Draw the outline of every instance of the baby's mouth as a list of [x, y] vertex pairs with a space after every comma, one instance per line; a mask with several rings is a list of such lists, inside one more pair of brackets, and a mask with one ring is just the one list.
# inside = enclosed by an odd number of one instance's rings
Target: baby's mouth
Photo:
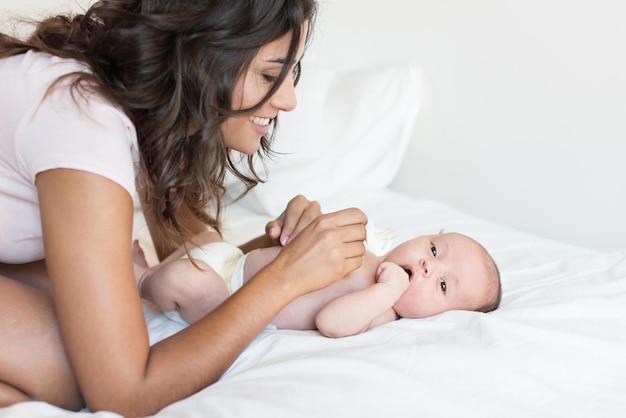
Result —
[[412, 276], [412, 271], [410, 269], [406, 268], [404, 268], [404, 270], [407, 274], [409, 279], [410, 280]]

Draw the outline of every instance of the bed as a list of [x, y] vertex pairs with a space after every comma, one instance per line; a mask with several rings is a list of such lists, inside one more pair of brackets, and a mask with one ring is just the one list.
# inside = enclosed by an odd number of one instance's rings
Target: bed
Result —
[[[445, 230], [465, 233], [477, 239], [491, 252], [501, 271], [503, 290], [502, 307], [491, 313], [452, 311], [423, 319], [402, 319], [350, 338], [328, 339], [313, 331], [264, 329], [216, 384], [161, 410], [155, 417], [268, 417], [514, 417], [617, 417], [626, 415], [626, 251], [600, 251], [559, 242], [470, 215], [436, 199], [408, 195], [389, 188], [411, 139], [413, 127], [420, 113], [425, 87], [423, 69], [413, 62], [351, 72], [311, 66], [299, 87], [300, 108], [283, 118], [275, 147], [283, 153], [263, 167], [269, 180], [225, 210], [225, 239], [237, 244], [259, 234], [295, 192], [321, 201], [324, 212], [351, 206], [362, 208], [374, 226], [395, 231], [395, 243], [415, 235]], [[119, 417], [113, 412], [66, 411], [44, 403], [30, 401], [0, 410], [0, 418], [19, 417]], [[153, 343], [181, 330], [180, 325], [167, 319], [146, 301], [145, 316]], [[136, 211], [136, 235], [153, 258], [141, 213]]]
[[[501, 308], [491, 313], [452, 311], [424, 319], [401, 319], [356, 336], [338, 339], [326, 338], [314, 331], [264, 330], [216, 384], [159, 412], [156, 417], [395, 417], [619, 417], [626, 411], [626, 251], [602, 252], [567, 245], [517, 231], [467, 215], [435, 200], [413, 198], [386, 188], [328, 202], [327, 210], [353, 205], [364, 209], [373, 223], [397, 230], [397, 240], [443, 228], [469, 234], [484, 244], [494, 257], [502, 273], [503, 297]], [[118, 417], [113, 412], [71, 413], [43, 403], [24, 403], [0, 410], [0, 417]], [[154, 342], [181, 329], [146, 303], [145, 311], [151, 337]], [[228, 209], [229, 214], [243, 220], [243, 230], [235, 231], [242, 237], [261, 228], [268, 217], [240, 207]]]

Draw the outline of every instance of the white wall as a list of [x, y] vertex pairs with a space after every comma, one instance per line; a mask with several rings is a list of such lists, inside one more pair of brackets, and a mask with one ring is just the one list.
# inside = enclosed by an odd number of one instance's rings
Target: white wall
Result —
[[7, 11], [11, 13], [17, 12], [19, 14], [29, 16], [29, 17], [46, 15], [49, 11], [58, 12], [63, 12], [69, 10], [81, 10], [83, 5], [92, 3], [96, 0], [3, 0], [0, 4], [0, 10]]
[[[321, 0], [321, 13], [315, 45], [305, 59], [345, 68], [415, 60], [422, 62], [429, 74], [431, 83], [431, 103], [420, 119], [415, 139], [394, 185], [396, 189], [418, 196], [435, 197], [476, 216], [563, 241], [599, 249], [626, 249], [626, 57], [624, 53], [626, 4], [621, 0], [385, 0]], [[76, 0], [3, 0], [0, 9], [32, 11], [41, 7], [61, 9], [67, 5], [76, 8]]]
[[[39, 18], [47, 15], [51, 13], [62, 13], [70, 10], [75, 11], [79, 11], [83, 10], [85, 5], [92, 4], [95, 0], [0, 0], [0, 28], [3, 30], [13, 30], [15, 17], [22, 18]], [[19, 25], [18, 29], [24, 27]]]
[[626, 39], [626, 2], [619, 0], [436, 0], [322, 0], [322, 13], [316, 45], [307, 59], [331, 63], [347, 68], [413, 59], [424, 63], [431, 80], [431, 104], [422, 118], [415, 141], [393, 187], [414, 195], [435, 197], [474, 215], [562, 241], [602, 249], [626, 249], [626, 55], [623, 50]]

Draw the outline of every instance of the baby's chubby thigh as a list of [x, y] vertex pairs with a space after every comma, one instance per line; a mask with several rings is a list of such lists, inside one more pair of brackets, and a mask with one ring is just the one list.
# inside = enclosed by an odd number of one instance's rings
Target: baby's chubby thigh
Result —
[[244, 273], [243, 282], [246, 283], [264, 267], [274, 260], [283, 247], [280, 246], [272, 246], [274, 247], [260, 248], [248, 252], [245, 256]]
[[193, 265], [190, 259], [182, 258], [170, 261], [160, 267], [151, 277], [152, 299], [162, 310], [167, 311], [177, 310], [185, 321], [190, 324], [195, 322], [214, 309], [230, 296], [230, 292], [223, 278], [203, 261], [195, 259], [197, 267]]

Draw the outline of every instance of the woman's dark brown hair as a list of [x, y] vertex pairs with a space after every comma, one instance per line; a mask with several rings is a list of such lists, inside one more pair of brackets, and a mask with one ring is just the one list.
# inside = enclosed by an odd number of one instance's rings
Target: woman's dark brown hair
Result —
[[[88, 63], [92, 73], [75, 74], [74, 89], [94, 91], [121, 107], [136, 126], [146, 189], [142, 191], [160, 231], [169, 242], [179, 244], [190, 235], [177, 220], [176, 214], [183, 204], [202, 222], [220, 232], [220, 212], [226, 172], [230, 171], [250, 189], [261, 180], [252, 167], [252, 156], [248, 156], [249, 173], [244, 173], [237, 169], [223, 140], [220, 125], [229, 117], [257, 109], [279, 88], [295, 58], [304, 22], [309, 21], [312, 28], [316, 12], [316, 0], [101, 0], [92, 5], [84, 14], [51, 17], [38, 23], [30, 38], [23, 40], [0, 34], [0, 58], [33, 50], [43, 51], [57, 56], [76, 59]], [[279, 77], [262, 102], [251, 109], [231, 110], [232, 94], [237, 79], [245, 73], [260, 47], [290, 32], [292, 39], [286, 62]], [[263, 156], [270, 152], [271, 136], [262, 138], [259, 154]], [[300, 72], [299, 63], [296, 68], [296, 81]]]

